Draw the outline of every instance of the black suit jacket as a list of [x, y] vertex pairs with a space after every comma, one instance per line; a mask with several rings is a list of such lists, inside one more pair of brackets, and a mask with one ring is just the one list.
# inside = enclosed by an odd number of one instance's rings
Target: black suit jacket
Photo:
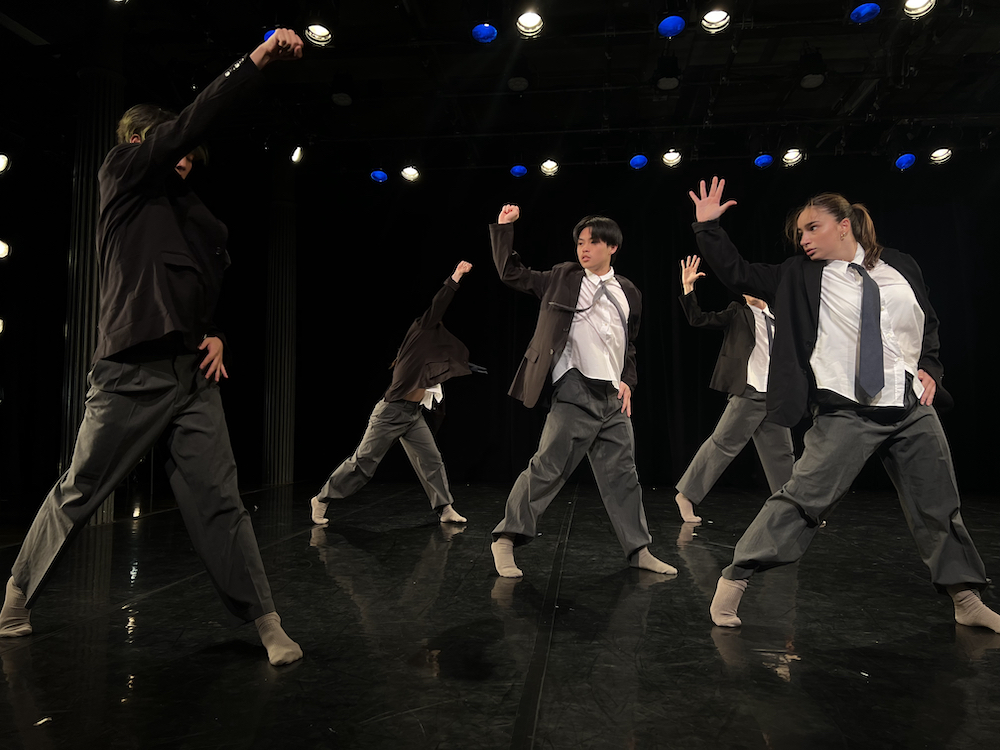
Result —
[[744, 393], [747, 383], [747, 367], [756, 343], [756, 335], [754, 314], [745, 303], [733, 302], [724, 310], [719, 312], [703, 312], [698, 304], [695, 292], [680, 295], [681, 304], [690, 326], [724, 331], [724, 339], [710, 384], [712, 389], [739, 396]]
[[99, 172], [100, 207], [97, 229], [100, 295], [98, 342], [93, 361], [111, 356], [135, 345], [178, 331], [188, 349], [195, 349], [205, 334], [219, 335], [212, 322], [224, 270], [229, 264], [226, 225], [218, 221], [174, 169], [181, 158], [193, 151], [219, 116], [251, 89], [261, 74], [249, 57], [243, 57], [212, 83], [174, 120], [157, 126], [141, 144], [118, 144], [108, 154]]
[[393, 380], [383, 397], [386, 401], [398, 400], [414, 390], [440, 384], [451, 378], [470, 374], [468, 348], [445, 328], [441, 320], [460, 285], [449, 276], [433, 299], [430, 308], [412, 323], [401, 345], [394, 365]]
[[[535, 271], [523, 265], [518, 254], [513, 249], [513, 224], [491, 224], [490, 231], [494, 263], [503, 282], [512, 288], [538, 297], [542, 302], [535, 330], [508, 394], [521, 401], [529, 408], [536, 404], [553, 366], [565, 347], [585, 272], [579, 263], [569, 262], [558, 264], [548, 271]], [[616, 274], [630, 307], [628, 322], [628, 339], [625, 361], [621, 379], [634, 391], [637, 382], [634, 342], [638, 332], [641, 315], [641, 295], [635, 285], [623, 276]]]
[[[772, 348], [767, 397], [768, 419], [782, 425], [793, 426], [807, 413], [809, 401], [816, 396], [815, 379], [809, 362], [816, 340], [819, 319], [820, 293], [824, 263], [811, 261], [803, 254], [798, 254], [779, 264], [750, 263], [742, 258], [717, 220], [692, 224], [701, 254], [726, 286], [736, 292], [773, 300], [782, 313], [781, 324], [776, 330]], [[892, 248], [885, 248], [880, 258], [901, 273], [908, 282], [925, 317], [922, 347], [918, 367], [926, 371], [941, 388], [944, 371], [939, 359], [938, 319], [930, 303], [920, 269], [912, 257]]]

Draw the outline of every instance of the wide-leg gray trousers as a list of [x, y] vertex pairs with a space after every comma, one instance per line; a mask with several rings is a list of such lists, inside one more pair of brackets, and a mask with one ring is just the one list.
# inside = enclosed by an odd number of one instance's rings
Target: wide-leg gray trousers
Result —
[[947, 440], [934, 407], [916, 404], [895, 423], [883, 424], [851, 410], [814, 411], [813, 424], [804, 436], [804, 452], [794, 466], [790, 480], [768, 500], [736, 545], [733, 562], [722, 574], [726, 579], [745, 579], [757, 572], [796, 561], [805, 553], [826, 514], [847, 491], [869, 457], [877, 452], [897, 491], [902, 511], [921, 558], [930, 570], [931, 581], [942, 592], [947, 585], [968, 583], [984, 589], [986, 582], [985, 568], [961, 517], [959, 494]]
[[400, 442], [430, 501], [433, 510], [453, 503], [445, 468], [433, 436], [423, 417], [421, 403], [402, 400], [387, 402], [381, 399], [375, 406], [361, 442], [353, 454], [335, 469], [316, 497], [322, 502], [349, 497], [366, 485], [373, 476], [378, 465], [395, 442]]
[[556, 383], [551, 408], [545, 422], [537, 451], [516, 481], [507, 500], [504, 518], [493, 531], [494, 539], [503, 534], [513, 535], [516, 547], [535, 539], [537, 522], [584, 456], [588, 458], [610, 521], [627, 558], [651, 542], [646, 520], [634, 455], [634, 434], [630, 417], [622, 413], [617, 391], [609, 381], [589, 380], [573, 368]]
[[142, 363], [124, 363], [100, 359], [89, 373], [90, 387], [71, 465], [46, 497], [31, 526], [12, 569], [12, 576], [32, 607], [69, 541], [166, 430], [168, 437], [169, 455], [166, 470], [175, 499], [193, 544], [226, 608], [239, 620], [250, 621], [275, 610], [250, 518], [238, 494], [237, 473], [218, 385], [197, 368], [202, 356], [193, 354]]
[[710, 491], [724, 471], [752, 438], [772, 493], [777, 491], [790, 478], [794, 459], [793, 445], [789, 428], [767, 421], [765, 395], [748, 386], [744, 395], [730, 395], [725, 409], [712, 435], [702, 444], [676, 487], [684, 495], [695, 504], [699, 504]]

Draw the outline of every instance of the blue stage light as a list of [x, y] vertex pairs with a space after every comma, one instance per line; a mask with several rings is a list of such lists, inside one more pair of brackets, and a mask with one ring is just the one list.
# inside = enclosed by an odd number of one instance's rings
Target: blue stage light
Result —
[[511, 167], [510, 172], [511, 175], [517, 178], [522, 177], [526, 175], [528, 171], [527, 167], [523, 165], [518, 164]]
[[472, 30], [472, 35], [475, 41], [484, 44], [490, 43], [496, 39], [498, 34], [497, 28], [487, 23], [483, 23], [475, 26]]
[[754, 165], [760, 169], [765, 169], [772, 165], [774, 160], [773, 156], [765, 153], [760, 153], [753, 161]]
[[372, 180], [378, 183], [383, 183], [387, 181], [388, 177], [387, 173], [380, 169], [376, 169], [371, 172], [370, 176]]
[[647, 157], [642, 154], [635, 154], [629, 161], [629, 166], [636, 170], [641, 169], [647, 165], [648, 161]]
[[267, 31], [264, 36], [264, 41], [265, 41], [269, 40], [276, 30], [272, 28], [272, 30]]
[[881, 13], [881, 8], [879, 4], [875, 3], [862, 3], [853, 9], [850, 14], [850, 20], [855, 23], [860, 24], [866, 23], [875, 19]]
[[911, 153], [903, 153], [896, 158], [894, 164], [900, 171], [904, 171], [912, 167], [916, 161], [915, 155]]
[[685, 29], [686, 23], [682, 17], [675, 15], [671, 15], [662, 19], [657, 26], [657, 31], [659, 36], [669, 38], [677, 36]]

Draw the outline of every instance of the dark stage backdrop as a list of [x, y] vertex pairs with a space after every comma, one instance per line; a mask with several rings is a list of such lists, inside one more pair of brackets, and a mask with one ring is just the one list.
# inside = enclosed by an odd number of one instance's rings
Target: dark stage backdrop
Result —
[[[298, 327], [295, 479], [318, 482], [356, 447], [371, 409], [390, 381], [389, 365], [410, 322], [423, 312], [441, 282], [462, 258], [474, 264], [444, 321], [469, 347], [472, 360], [490, 371], [446, 383], [447, 413], [437, 436], [458, 497], [465, 481], [511, 482], [536, 447], [545, 409], [527, 410], [505, 394], [533, 328], [539, 303], [502, 286], [492, 265], [487, 228], [505, 201], [521, 205], [515, 243], [526, 263], [540, 270], [575, 257], [570, 229], [586, 213], [605, 213], [620, 222], [625, 239], [615, 268], [635, 282], [644, 294], [643, 324], [637, 344], [640, 381], [633, 402], [640, 478], [647, 487], [671, 487], [724, 408], [724, 396], [707, 389], [722, 335], [688, 328], [679, 305], [678, 260], [696, 250], [690, 226], [693, 214], [686, 192], [700, 177], [727, 176], [729, 196], [739, 201], [723, 223], [747, 258], [778, 263], [791, 251], [780, 238], [786, 212], [816, 192], [833, 189], [870, 206], [881, 240], [918, 258], [941, 321], [942, 356], [956, 408], [944, 418], [962, 488], [991, 491], [995, 483], [995, 292], [1000, 154], [959, 154], [942, 169], [920, 165], [910, 174], [894, 173], [878, 158], [814, 159], [793, 170], [758, 171], [744, 162], [689, 162], [672, 171], [655, 164], [638, 173], [622, 165], [566, 166], [554, 180], [534, 173], [518, 181], [502, 170], [426, 171], [417, 184], [406, 184], [393, 173], [389, 183], [377, 186], [364, 175], [338, 172], [334, 154], [308, 156], [295, 170], [298, 223]], [[0, 339], [0, 379], [7, 396], [0, 408], [0, 494], [8, 510], [33, 511], [56, 478], [71, 172], [63, 156], [39, 152], [0, 181], [4, 237], [14, 244], [14, 256], [0, 264], [0, 314], [8, 323]], [[236, 139], [214, 140], [210, 167], [197, 168], [192, 178], [205, 201], [230, 226], [232, 259], [218, 318], [229, 336], [232, 364], [223, 397], [244, 488], [260, 482], [263, 421], [267, 208], [270, 198], [269, 161], [286, 156], [260, 153]], [[722, 481], [765, 488], [752, 448], [733, 465]], [[710, 267], [697, 289], [704, 309], [721, 309], [734, 297], [714, 279]], [[383, 479], [413, 479], [401, 450], [389, 455], [378, 475]], [[875, 463], [859, 478], [859, 485], [888, 487], [883, 470]]]

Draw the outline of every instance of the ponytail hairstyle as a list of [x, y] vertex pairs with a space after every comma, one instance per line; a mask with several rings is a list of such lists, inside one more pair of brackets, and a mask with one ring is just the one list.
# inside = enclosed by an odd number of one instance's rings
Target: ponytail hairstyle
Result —
[[871, 270], [879, 260], [883, 247], [877, 240], [874, 224], [870, 214], [866, 207], [861, 203], [850, 204], [842, 195], [835, 193], [822, 193], [812, 198], [799, 208], [792, 211], [786, 220], [785, 235], [794, 246], [798, 246], [800, 236], [797, 226], [798, 218], [804, 210], [811, 207], [824, 211], [833, 217], [837, 223], [849, 218], [853, 235], [865, 250], [864, 265], [866, 269]]

